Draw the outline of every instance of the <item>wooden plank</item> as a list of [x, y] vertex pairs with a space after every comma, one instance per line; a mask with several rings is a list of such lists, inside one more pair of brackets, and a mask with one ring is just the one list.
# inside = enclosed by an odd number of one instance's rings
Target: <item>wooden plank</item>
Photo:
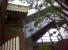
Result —
[[[7, 3], [8, 5], [8, 0], [2, 0], [0, 7], [0, 46], [2, 43], [2, 38], [4, 37], [3, 33], [4, 35], [4, 25], [6, 13]], [[3, 36], [2, 37], [2, 35], [3, 35]]]
[[20, 12], [26, 12], [27, 14], [28, 10], [28, 6], [17, 5], [9, 3], [7, 7], [7, 10], [15, 11]]

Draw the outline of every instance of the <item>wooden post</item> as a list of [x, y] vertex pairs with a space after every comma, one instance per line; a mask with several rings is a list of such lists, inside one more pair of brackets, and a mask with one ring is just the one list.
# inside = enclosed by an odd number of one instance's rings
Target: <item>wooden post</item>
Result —
[[[22, 23], [27, 14], [27, 10], [25, 10], [25, 11], [23, 10], [24, 12], [20, 12], [20, 11], [14, 11], [14, 9], [13, 10], [10, 7], [8, 11], [11, 11], [12, 10], [12, 14], [8, 15], [8, 12], [7, 12], [7, 18], [6, 18], [6, 8], [8, 9], [7, 7], [7, 4], [8, 3], [7, 0], [3, 0], [2, 6], [0, 6], [0, 43], [3, 47], [1, 47], [2, 49], [0, 49], [0, 50], [5, 49], [5, 50], [25, 50], [24, 35], [22, 28], [23, 28], [23, 23]], [[2, 41], [2, 44], [1, 44], [1, 41]], [[16, 8], [15, 10], [17, 10]], [[25, 9], [25, 8], [23, 7]], [[11, 15], [13, 15], [11, 16]], [[19, 8], [19, 7], [18, 8]], [[11, 10], [10, 9], [11, 9]]]
[[4, 32], [3, 33], [4, 29], [4, 25], [6, 13], [7, 6], [8, 0], [2, 0], [0, 6], [0, 46], [2, 43], [2, 39]]

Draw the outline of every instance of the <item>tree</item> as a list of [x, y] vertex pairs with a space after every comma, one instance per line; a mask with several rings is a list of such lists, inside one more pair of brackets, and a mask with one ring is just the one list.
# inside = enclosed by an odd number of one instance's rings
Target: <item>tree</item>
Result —
[[[40, 21], [40, 19], [42, 16], [47, 17], [50, 15], [48, 14], [54, 14], [54, 16], [57, 15], [61, 17], [59, 18], [64, 18], [64, 21], [65, 19], [67, 26], [68, 24], [68, 19], [67, 21], [68, 17], [68, 13], [67, 15], [68, 9], [68, 5], [67, 7], [68, 4], [67, 3], [68, 1], [66, 0], [44, 0], [44, 3], [43, 3], [46, 8], [44, 10], [40, 10], [40, 9], [37, 5], [38, 12], [39, 10], [38, 15], [35, 21], [36, 21], [35, 24], [36, 27]], [[55, 6], [54, 4], [56, 1], [59, 5], [60, 6]], [[63, 15], [62, 16], [62, 14], [63, 14]]]
[[43, 44], [44, 45], [40, 45], [38, 48], [38, 50], [53, 50], [50, 46], [49, 44]]

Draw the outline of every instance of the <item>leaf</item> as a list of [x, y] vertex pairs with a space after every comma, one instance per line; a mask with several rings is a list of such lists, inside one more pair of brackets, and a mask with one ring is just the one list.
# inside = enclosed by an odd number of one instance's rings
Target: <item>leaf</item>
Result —
[[[48, 6], [48, 7], [44, 9], [39, 11], [38, 13], [37, 11], [38, 17], [34, 25], [37, 26], [40, 21], [39, 18], [43, 16], [48, 17], [50, 12], [50, 14], [57, 14], [62, 13], [63, 9], [60, 7], [56, 7], [52, 5], [50, 6]], [[51, 0], [45, 0], [50, 3], [53, 1]]]
[[62, 11], [63, 10], [59, 7], [51, 6], [47, 8], [46, 12], [54, 13], [58, 13]]
[[37, 50], [52, 50], [50, 46], [47, 44], [43, 44], [37, 48], [39, 49]]
[[45, 3], [47, 3], [51, 4], [55, 1], [53, 0], [45, 0]]
[[28, 31], [30, 32], [34, 30], [32, 29], [31, 27]]
[[38, 12], [40, 13], [38, 13], [40, 17], [42, 16], [46, 16], [46, 18], [49, 14], [49, 13], [53, 14], [62, 13], [62, 10], [64, 10], [60, 7], [51, 6], [47, 7], [47, 8], [40, 11]]
[[35, 27], [37, 27], [37, 25], [43, 20], [39, 18], [38, 20], [37, 18], [34, 24]]

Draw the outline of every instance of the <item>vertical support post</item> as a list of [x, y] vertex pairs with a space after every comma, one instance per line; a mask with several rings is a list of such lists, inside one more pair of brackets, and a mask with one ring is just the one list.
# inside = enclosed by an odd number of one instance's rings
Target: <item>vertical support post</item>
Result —
[[2, 38], [3, 38], [4, 30], [4, 25], [6, 13], [7, 3], [8, 5], [8, 0], [3, 0], [1, 1], [0, 10], [0, 50], [1, 50]]

